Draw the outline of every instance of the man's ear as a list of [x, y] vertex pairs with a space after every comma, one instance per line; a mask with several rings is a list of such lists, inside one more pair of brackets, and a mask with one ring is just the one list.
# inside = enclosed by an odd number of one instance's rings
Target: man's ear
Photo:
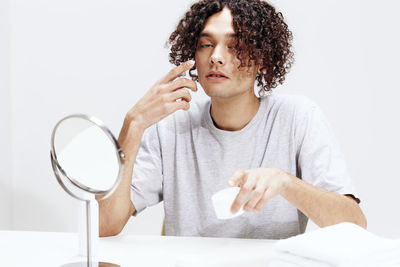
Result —
[[262, 60], [258, 66], [258, 74], [259, 74], [261, 75], [266, 74], [267, 70], [267, 69], [263, 63], [263, 62]]
[[258, 68], [258, 74], [263, 75], [267, 73], [267, 68], [263, 66], [262, 66]]

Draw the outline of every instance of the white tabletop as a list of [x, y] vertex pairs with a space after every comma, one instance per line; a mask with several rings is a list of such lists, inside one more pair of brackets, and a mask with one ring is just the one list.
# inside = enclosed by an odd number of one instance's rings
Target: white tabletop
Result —
[[[135, 235], [123, 235], [114, 237], [100, 238], [96, 259], [100, 261], [106, 261], [124, 266], [172, 266], [176, 267], [211, 266], [266, 266], [269, 258], [272, 253], [272, 246], [275, 241], [265, 240], [221, 238], [187, 237], [147, 236]], [[78, 256], [78, 233], [11, 231], [0, 231], [0, 266], [38, 266], [42, 267], [49, 266], [57, 266], [76, 261], [84, 261], [85, 257]]]

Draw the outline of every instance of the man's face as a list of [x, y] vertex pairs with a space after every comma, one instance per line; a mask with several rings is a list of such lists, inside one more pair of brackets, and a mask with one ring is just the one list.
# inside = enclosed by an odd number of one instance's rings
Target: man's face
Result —
[[208, 96], [220, 98], [228, 98], [239, 95], [253, 93], [255, 80], [257, 73], [257, 66], [253, 66], [249, 68], [245, 67], [239, 70], [240, 61], [236, 56], [236, 52], [233, 48], [236, 42], [234, 30], [232, 24], [232, 18], [231, 11], [226, 7], [221, 11], [209, 17], [201, 33], [196, 50], [195, 57], [196, 65], [198, 73], [199, 81]]

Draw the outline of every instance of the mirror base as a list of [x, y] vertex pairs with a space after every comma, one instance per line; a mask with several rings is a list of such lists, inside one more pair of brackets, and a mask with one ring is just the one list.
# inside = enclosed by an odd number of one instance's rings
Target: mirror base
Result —
[[62, 265], [59, 267], [122, 267], [119, 265], [107, 262], [89, 262], [83, 261], [85, 262], [75, 262]]

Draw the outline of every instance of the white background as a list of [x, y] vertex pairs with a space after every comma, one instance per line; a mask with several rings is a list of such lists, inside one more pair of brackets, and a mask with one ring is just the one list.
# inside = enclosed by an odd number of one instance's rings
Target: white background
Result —
[[[172, 1], [84, 0], [10, 0], [0, 0], [0, 229], [51, 231], [78, 231], [78, 202], [66, 194], [57, 183], [51, 170], [49, 156], [51, 130], [60, 118], [72, 113], [87, 113], [100, 118], [117, 137], [125, 114], [159, 77], [163, 75], [171, 68], [164, 45], [169, 35], [192, 1]], [[345, 1], [321, 0], [273, 0], [277, 8], [282, 11], [294, 35], [296, 61], [283, 86], [278, 87], [277, 92], [306, 95], [320, 105], [329, 119], [346, 155], [348, 165], [362, 200], [361, 206], [367, 217], [370, 231], [384, 236], [400, 238], [399, 181], [400, 122], [399, 85], [400, 40], [399, 33], [400, 18], [397, 13], [400, 7], [399, 2], [394, 0], [371, 1], [349, 0]], [[147, 234], [160, 234], [163, 215], [162, 205], [158, 204], [129, 221], [124, 233]], [[204, 97], [199, 92], [193, 97]]]

